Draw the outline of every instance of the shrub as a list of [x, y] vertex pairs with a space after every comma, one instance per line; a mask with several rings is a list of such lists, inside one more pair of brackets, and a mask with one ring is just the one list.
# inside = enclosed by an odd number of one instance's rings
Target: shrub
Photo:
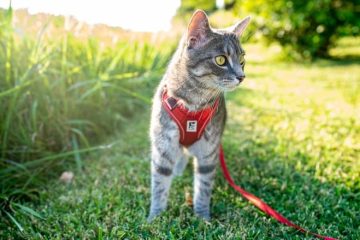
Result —
[[257, 1], [247, 0], [239, 0], [233, 5], [232, 9], [235, 13], [243, 15], [247, 13], [255, 14], [255, 22], [265, 37], [271, 41], [277, 41], [291, 53], [295, 52], [303, 57], [308, 57], [308, 58], [328, 56], [329, 49], [340, 36], [349, 35], [358, 35], [360, 30], [359, 10], [359, 0], [352, 1], [342, 0], [319, 0], [315, 1], [307, 0], [303, 1], [297, 0], [285, 0], [271, 1], [261, 0]]

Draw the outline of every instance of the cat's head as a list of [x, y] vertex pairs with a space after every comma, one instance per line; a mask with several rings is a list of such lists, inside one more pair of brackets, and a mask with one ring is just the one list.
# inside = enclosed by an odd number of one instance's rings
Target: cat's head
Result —
[[226, 29], [211, 29], [208, 19], [204, 11], [198, 9], [193, 15], [190, 22], [185, 36], [184, 51], [186, 55], [186, 63], [188, 74], [205, 86], [218, 90], [227, 91], [233, 90], [236, 87], [244, 80], [245, 76], [244, 69], [245, 61], [244, 57], [245, 53], [240, 44], [239, 39], [250, 21], [249, 16], [233, 26]]

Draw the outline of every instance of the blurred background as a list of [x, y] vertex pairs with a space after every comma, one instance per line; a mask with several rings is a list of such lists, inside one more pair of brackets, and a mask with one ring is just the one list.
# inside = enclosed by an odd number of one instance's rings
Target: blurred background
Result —
[[[275, 138], [281, 142], [271, 146], [282, 154], [295, 156], [294, 165], [305, 171], [320, 170], [313, 174], [317, 180], [331, 181], [347, 187], [350, 191], [359, 193], [360, 185], [360, 116], [359, 106], [360, 98], [360, 0], [319, 0], [315, 1], [281, 0], [274, 1], [258, 0], [216, 0], [96, 1], [69, 1], [12, 0], [0, 2], [0, 203], [0, 211], [5, 220], [3, 224], [12, 224], [20, 228], [24, 228], [20, 220], [26, 216], [38, 217], [38, 213], [26, 206], [27, 202], [37, 203], [48, 181], [57, 180], [63, 171], [68, 170], [79, 174], [86, 169], [89, 156], [108, 156], [107, 149], [120, 145], [120, 149], [139, 158], [148, 158], [148, 142], [147, 129], [152, 95], [194, 10], [203, 8], [207, 13], [214, 28], [226, 27], [249, 15], [252, 21], [241, 41], [247, 53], [247, 80], [240, 90], [228, 95], [230, 111], [229, 127], [244, 130], [244, 135], [226, 132], [225, 138], [227, 151], [241, 143], [257, 142], [260, 138], [265, 142]], [[126, 131], [129, 124], [138, 123], [141, 127], [133, 129], [143, 134], [136, 138]], [[288, 152], [290, 147], [310, 154], [309, 160], [300, 160], [294, 152]], [[319, 158], [324, 164], [319, 167]], [[246, 125], [254, 127], [246, 130]], [[249, 148], [257, 148], [250, 144]]]

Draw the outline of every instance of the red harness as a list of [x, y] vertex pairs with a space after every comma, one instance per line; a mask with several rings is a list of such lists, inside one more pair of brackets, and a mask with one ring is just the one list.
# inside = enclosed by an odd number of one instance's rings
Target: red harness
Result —
[[[183, 105], [179, 104], [177, 99], [168, 96], [165, 88], [162, 95], [162, 105], [179, 127], [180, 133], [180, 143], [185, 146], [188, 146], [199, 140], [206, 126], [213, 116], [217, 109], [219, 101], [219, 99], [217, 99], [213, 106], [197, 112], [192, 112], [185, 108]], [[260, 199], [254, 195], [246, 191], [235, 183], [231, 177], [226, 165], [222, 147], [220, 144], [220, 151], [219, 158], [223, 174], [228, 183], [245, 198], [261, 210], [281, 223], [294, 228], [300, 231], [317, 237], [321, 239], [330, 240], [335, 240], [337, 239], [321, 235], [309, 231], [295, 224], [283, 216]]]
[[200, 111], [194, 112], [190, 111], [183, 105], [178, 103], [178, 100], [174, 98], [167, 95], [167, 91], [165, 88], [162, 95], [162, 104], [165, 109], [170, 115], [177, 125], [179, 129], [180, 133], [180, 143], [185, 146], [191, 145], [195, 142], [200, 139], [207, 125], [213, 116], [217, 109], [219, 102], [218, 98], [212, 106], [204, 109]]

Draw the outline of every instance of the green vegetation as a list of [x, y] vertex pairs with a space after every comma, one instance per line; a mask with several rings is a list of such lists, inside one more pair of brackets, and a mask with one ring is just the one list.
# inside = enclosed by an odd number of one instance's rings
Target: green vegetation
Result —
[[233, 9], [239, 14], [245, 12], [256, 14], [255, 21], [258, 28], [269, 41], [276, 41], [286, 48], [288, 55], [296, 53], [305, 58], [311, 58], [329, 56], [329, 50], [341, 36], [356, 35], [360, 34], [360, 22], [358, 18], [359, 10], [356, 6], [360, 3], [358, 0], [353, 1], [339, 0], [322, 0], [314, 1], [310, 0], [306, 1], [286, 0], [273, 2], [269, 1], [256, 1], [246, 0], [242, 1], [237, 1]]
[[[228, 186], [219, 169], [213, 196], [212, 209], [213, 221], [206, 223], [194, 217], [191, 207], [187, 205], [185, 195], [192, 191], [192, 168], [190, 163], [183, 177], [174, 179], [168, 211], [151, 224], [145, 223], [149, 205], [150, 168], [148, 130], [150, 110], [149, 100], [164, 71], [177, 39], [155, 39], [156, 44], [149, 38], [133, 37], [130, 45], [127, 37], [114, 44], [103, 44], [100, 38], [81, 39], [68, 33], [55, 37], [47, 37], [45, 28], [37, 39], [30, 36], [22, 37], [15, 33], [11, 23], [11, 11], [7, 11], [0, 23], [0, 102], [0, 212], [0, 239], [193, 239], [314, 239], [279, 224], [256, 209]], [[360, 239], [360, 106], [360, 47], [358, 38], [344, 38], [330, 51], [332, 59], [309, 62], [290, 62], [276, 59], [281, 49], [277, 46], [264, 47], [260, 44], [244, 44], [247, 54], [247, 79], [239, 89], [227, 95], [229, 117], [223, 142], [227, 163], [236, 183], [258, 196], [296, 223], [310, 230], [342, 239]], [[75, 176], [69, 185], [58, 180], [63, 170], [73, 171]]]
[[208, 1], [182, 0], [178, 13], [181, 17], [185, 13], [191, 14], [196, 8], [204, 9], [209, 13], [216, 12], [221, 15], [220, 20], [226, 19], [231, 15], [230, 19], [236, 19], [250, 15], [253, 17], [248, 34], [255, 34], [264, 38], [271, 42], [276, 42], [282, 45], [288, 57], [299, 59], [301, 58], [312, 59], [318, 57], [328, 57], [330, 48], [335, 44], [339, 37], [346, 36], [358, 36], [360, 32], [360, 21], [358, 16], [360, 13], [359, 0], [348, 1], [346, 0], [319, 0], [315, 1], [311, 0], [300, 1], [296, 0], [279, 0], [275, 1], [259, 0], [255, 1], [251, 0], [224, 0], [223, 9], [217, 9], [215, 0]]
[[[44, 28], [36, 38], [30, 36], [22, 37], [16, 34], [12, 24], [12, 10], [1, 12], [0, 44], [2, 48], [0, 52], [0, 176], [0, 211], [7, 216], [13, 212], [12, 202], [27, 199], [35, 199], [39, 193], [38, 186], [42, 184], [46, 177], [57, 176], [66, 166], [65, 162], [71, 159], [79, 169], [83, 167], [83, 153], [98, 150], [95, 144], [100, 144], [115, 131], [120, 131], [122, 127], [139, 109], [148, 107], [150, 99], [143, 96], [150, 92], [155, 83], [154, 78], [158, 79], [169, 59], [174, 48], [174, 44], [169, 44], [165, 47], [160, 48], [149, 42], [121, 40], [112, 46], [104, 46], [95, 38], [81, 40], [66, 32], [58, 38], [46, 38]], [[58, 171], [48, 171], [54, 169]]]
[[192, 13], [191, 14], [196, 10], [199, 9], [201, 9], [207, 12], [208, 13], [212, 12], [216, 10], [216, 1], [214, 0], [201, 0], [197, 1], [191, 0], [181, 0], [181, 5], [177, 11], [178, 14], [181, 15], [188, 13]]

